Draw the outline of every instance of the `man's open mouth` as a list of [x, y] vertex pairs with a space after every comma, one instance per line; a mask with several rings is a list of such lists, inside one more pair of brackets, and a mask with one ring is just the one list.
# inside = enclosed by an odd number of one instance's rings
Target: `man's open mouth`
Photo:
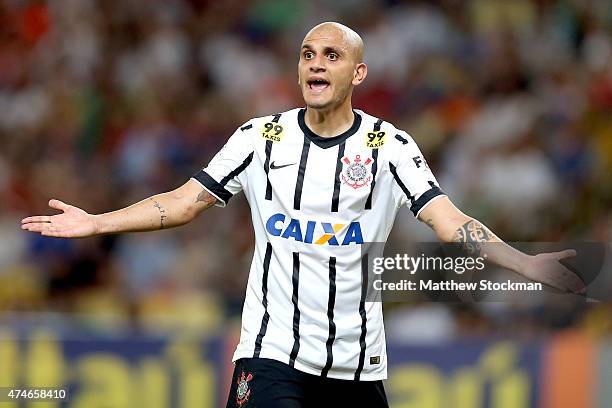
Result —
[[327, 80], [321, 79], [314, 79], [312, 80], [308, 80], [307, 83], [308, 87], [312, 90], [318, 92], [320, 92], [326, 89], [330, 84]]

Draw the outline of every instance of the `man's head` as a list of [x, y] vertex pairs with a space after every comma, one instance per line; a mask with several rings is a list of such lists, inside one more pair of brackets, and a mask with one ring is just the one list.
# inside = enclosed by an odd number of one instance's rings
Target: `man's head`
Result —
[[341, 24], [333, 22], [325, 22], [314, 27], [307, 33], [302, 43], [298, 67], [298, 80], [306, 105], [310, 108], [321, 110], [329, 110], [342, 104], [351, 94], [354, 86], [360, 84], [365, 78], [367, 74], [367, 67], [363, 62], [363, 41], [355, 31]]

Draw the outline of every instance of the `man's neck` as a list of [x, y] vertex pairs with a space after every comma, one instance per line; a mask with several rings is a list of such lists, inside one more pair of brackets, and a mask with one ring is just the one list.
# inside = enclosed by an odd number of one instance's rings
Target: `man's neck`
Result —
[[311, 108], [307, 108], [305, 115], [305, 123], [314, 133], [322, 137], [332, 137], [337, 136], [348, 130], [353, 125], [354, 115], [350, 103], [346, 103], [336, 108], [323, 111]]

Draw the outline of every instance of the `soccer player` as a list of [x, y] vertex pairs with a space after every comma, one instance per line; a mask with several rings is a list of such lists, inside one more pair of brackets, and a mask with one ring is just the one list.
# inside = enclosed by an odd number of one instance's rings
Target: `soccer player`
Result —
[[[382, 383], [388, 373], [381, 302], [366, 302], [367, 278], [360, 251], [362, 242], [386, 242], [399, 207], [406, 206], [444, 242], [458, 242], [487, 253], [489, 260], [524, 276], [566, 291], [579, 292], [583, 284], [573, 272], [549, 273], [559, 260], [575, 255], [572, 250], [528, 256], [503, 243], [481, 223], [458, 210], [440, 188], [417, 145], [408, 134], [389, 123], [352, 108], [351, 99], [353, 88], [363, 82], [367, 75], [362, 39], [352, 29], [337, 23], [321, 23], [308, 32], [301, 45], [298, 67], [298, 81], [307, 107], [253, 119], [240, 126], [209, 164], [178, 189], [148, 198], [118, 211], [96, 215], [54, 199], [48, 203], [61, 214], [24, 218], [22, 229], [56, 237], [85, 237], [100, 234], [163, 229], [186, 224], [212, 205], [223, 206], [242, 189], [250, 205], [256, 240], [243, 311], [241, 337], [233, 358], [236, 364], [227, 407], [239, 407], [388, 406]], [[497, 243], [495, 251], [482, 246], [491, 242]]]

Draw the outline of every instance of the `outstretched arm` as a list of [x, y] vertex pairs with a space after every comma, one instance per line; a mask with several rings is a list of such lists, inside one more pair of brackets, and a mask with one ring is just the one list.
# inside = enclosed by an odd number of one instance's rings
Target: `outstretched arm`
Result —
[[490, 261], [498, 265], [516, 272], [531, 280], [541, 282], [565, 292], [582, 293], [584, 285], [580, 278], [560, 263], [559, 261], [576, 255], [574, 249], [551, 253], [543, 253], [536, 255], [528, 255], [506, 244], [480, 222], [466, 215], [456, 208], [447, 197], [440, 197], [425, 207], [419, 215], [419, 219], [433, 229], [440, 240], [444, 242], [453, 242], [462, 244], [471, 255], [485, 256]]
[[63, 212], [57, 215], [47, 216], [31, 216], [22, 220], [22, 229], [40, 233], [47, 236], [62, 237], [86, 237], [100, 234], [157, 230], [174, 227], [186, 224], [204, 210], [214, 205], [216, 199], [211, 195], [196, 181], [192, 179], [175, 190], [150, 197], [128, 207], [111, 212], [97, 215], [89, 214], [80, 208], [66, 204], [58, 200], [53, 199], [49, 201], [49, 206]]

